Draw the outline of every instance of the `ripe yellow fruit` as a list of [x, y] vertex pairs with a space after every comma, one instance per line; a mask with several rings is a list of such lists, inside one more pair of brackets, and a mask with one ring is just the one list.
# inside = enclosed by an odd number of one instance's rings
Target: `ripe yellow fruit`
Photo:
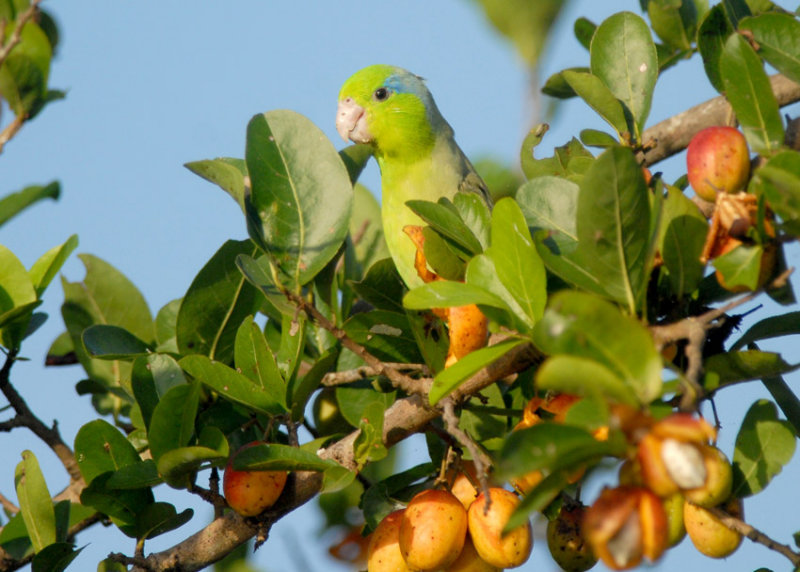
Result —
[[410, 569], [421, 571], [432, 571], [447, 567], [457, 559], [464, 546], [467, 529], [467, 514], [461, 502], [453, 494], [444, 490], [430, 489], [421, 492], [414, 496], [406, 508], [400, 526], [399, 546], [402, 554]]
[[255, 441], [247, 444], [240, 448], [229, 460], [224, 473], [223, 482], [223, 492], [228, 505], [242, 516], [257, 516], [276, 502], [284, 488], [288, 475], [286, 471], [242, 471], [233, 469], [233, 459], [244, 449], [261, 444], [261, 442]]
[[[684, 521], [687, 533], [697, 550], [707, 556], [714, 558], [725, 558], [737, 550], [742, 540], [742, 535], [730, 529], [706, 509], [693, 504], [687, 501], [684, 505]], [[743, 513], [742, 499], [734, 498], [720, 507], [735, 517], [741, 518]]]
[[367, 566], [368, 572], [409, 572], [413, 569], [408, 567], [402, 555], [399, 545], [399, 532], [404, 510], [400, 509], [391, 513], [382, 520], [370, 536], [370, 540], [367, 551]]
[[478, 496], [478, 492], [472, 482], [478, 482], [477, 476], [474, 463], [470, 461], [465, 461], [462, 466], [463, 471], [458, 473], [451, 486], [450, 491], [462, 504], [466, 510]]
[[501, 572], [501, 569], [491, 565], [481, 558], [475, 548], [470, 536], [468, 534], [463, 548], [461, 553], [455, 562], [445, 570], [448, 572]]
[[485, 512], [486, 498], [485, 493], [481, 493], [471, 506], [468, 513], [469, 531], [476, 549], [481, 558], [490, 564], [499, 568], [511, 568], [519, 566], [528, 560], [533, 546], [532, 528], [529, 522], [511, 531], [503, 537], [503, 531], [511, 515], [519, 503], [519, 498], [514, 494], [504, 489], [492, 487], [488, 489], [490, 501], [488, 512]]
[[707, 507], [719, 505], [730, 497], [732, 486], [732, 467], [724, 453], [715, 447], [708, 445], [700, 447], [706, 474], [706, 480], [703, 486], [693, 489], [685, 490], [683, 494], [686, 499], [700, 506]]

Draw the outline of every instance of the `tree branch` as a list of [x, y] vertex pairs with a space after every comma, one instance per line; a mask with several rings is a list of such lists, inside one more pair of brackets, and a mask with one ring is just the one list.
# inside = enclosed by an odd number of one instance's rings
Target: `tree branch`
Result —
[[[369, 366], [363, 366], [350, 370], [334, 372], [330, 372], [324, 375], [321, 381], [321, 385], [329, 387], [357, 382], [366, 378], [374, 377], [382, 374], [375, 367]], [[381, 367], [393, 369], [402, 372], [415, 372], [429, 377], [430, 372], [425, 364], [409, 364], [384, 362]]]
[[795, 568], [800, 567], [800, 553], [793, 551], [790, 546], [777, 542], [751, 525], [719, 508], [705, 508], [726, 527], [746, 537], [751, 540], [783, 555], [791, 561]]
[[[642, 157], [645, 166], [652, 165], [680, 152], [687, 147], [692, 137], [703, 128], [718, 125], [728, 125], [734, 116], [732, 108], [723, 96], [719, 96], [691, 108], [661, 122], [646, 130], [643, 135], [643, 142], [652, 146]], [[800, 86], [781, 74], [776, 74], [770, 77], [771, 86], [780, 108], [800, 100]]]
[[[162, 571], [176, 571], [189, 572], [199, 570], [222, 558], [229, 552], [255, 535], [259, 528], [268, 530], [272, 524], [312, 498], [319, 492], [322, 484], [322, 474], [315, 472], [296, 472], [276, 505], [258, 520], [244, 518], [232, 512], [214, 520], [205, 528], [187, 539], [164, 551], [151, 554], [145, 558], [146, 566], [133, 567], [135, 572]], [[384, 414], [383, 441], [387, 448], [423, 429], [428, 423], [441, 415], [441, 410], [428, 405], [426, 396], [414, 394], [409, 397], [397, 400]], [[541, 361], [541, 354], [530, 344], [520, 344], [492, 364], [479, 371], [452, 394], [455, 400], [472, 394], [507, 376], [525, 369]], [[352, 471], [356, 468], [353, 444], [360, 431], [354, 432], [317, 453], [321, 458], [334, 460]], [[431, 379], [419, 380], [425, 389], [430, 389]]]
[[28, 8], [17, 17], [15, 26], [11, 34], [6, 41], [4, 38], [2, 47], [0, 47], [0, 65], [2, 65], [14, 48], [20, 43], [22, 30], [26, 24], [34, 18], [38, 11], [38, 6], [42, 0], [32, 0]]
[[27, 428], [48, 445], [60, 460], [70, 476], [71, 483], [81, 483], [81, 488], [85, 487], [75, 456], [69, 446], [62, 439], [55, 422], [52, 428], [48, 427], [34, 415], [23, 398], [10, 383], [10, 371], [17, 358], [18, 350], [10, 350], [6, 357], [6, 361], [0, 371], [0, 389], [16, 413], [13, 423], [7, 422], [16, 426], [23, 426]]

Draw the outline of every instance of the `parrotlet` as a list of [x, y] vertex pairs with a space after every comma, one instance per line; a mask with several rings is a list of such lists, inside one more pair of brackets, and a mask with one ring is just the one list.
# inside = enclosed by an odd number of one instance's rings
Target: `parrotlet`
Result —
[[370, 145], [381, 171], [382, 187], [382, 222], [387, 245], [400, 275], [410, 288], [423, 283], [414, 267], [417, 248], [403, 231], [406, 226], [426, 224], [405, 204], [410, 200], [426, 200], [435, 202], [442, 197], [452, 198], [459, 191], [478, 193], [491, 206], [491, 200], [487, 187], [454, 139], [454, 131], [441, 114], [423, 79], [405, 69], [388, 65], [372, 65], [357, 72], [346, 81], [340, 91], [336, 120], [337, 131], [345, 140]]

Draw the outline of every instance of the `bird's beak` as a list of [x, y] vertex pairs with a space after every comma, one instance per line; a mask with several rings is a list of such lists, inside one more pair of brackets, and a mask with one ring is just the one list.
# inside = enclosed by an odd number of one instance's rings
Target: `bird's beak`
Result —
[[367, 127], [365, 112], [364, 108], [355, 103], [353, 99], [349, 97], [340, 101], [338, 105], [336, 120], [336, 128], [341, 137], [346, 141], [349, 140], [355, 143], [369, 143], [372, 139], [372, 135]]

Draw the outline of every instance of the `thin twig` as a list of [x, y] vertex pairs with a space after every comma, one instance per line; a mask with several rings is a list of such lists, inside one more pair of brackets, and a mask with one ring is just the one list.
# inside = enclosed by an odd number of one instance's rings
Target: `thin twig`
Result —
[[341, 342], [343, 346], [351, 351], [372, 367], [377, 374], [387, 377], [394, 386], [410, 394], [416, 394], [425, 393], [424, 385], [418, 380], [404, 374], [391, 367], [387, 367], [382, 361], [370, 353], [367, 349], [350, 338], [345, 331], [335, 325], [315, 307], [302, 297], [288, 290], [284, 290], [284, 295], [315, 322], [329, 332]]
[[20, 43], [22, 30], [28, 21], [32, 20], [38, 11], [38, 6], [42, 0], [32, 0], [28, 8], [17, 17], [15, 26], [11, 34], [0, 48], [0, 65], [2, 65], [13, 49]]
[[0, 504], [7, 513], [12, 514], [16, 514], [20, 509], [4, 495], [0, 492]]
[[491, 500], [488, 491], [488, 472], [491, 465], [491, 460], [483, 450], [472, 438], [468, 433], [459, 427], [459, 419], [455, 412], [454, 401], [450, 398], [443, 399], [443, 409], [442, 418], [445, 424], [447, 430], [462, 446], [468, 450], [475, 465], [476, 471], [481, 484], [481, 488], [485, 495], [488, 504]]
[[[324, 375], [321, 381], [321, 385], [326, 386], [334, 386], [357, 382], [367, 378], [379, 376], [380, 372], [374, 366], [363, 366], [349, 370], [334, 372], [330, 372]], [[383, 362], [383, 367], [393, 369], [402, 372], [408, 372], [419, 373], [427, 377], [432, 374], [425, 364], [409, 364], [401, 363]]]
[[792, 550], [790, 546], [777, 542], [751, 525], [719, 508], [705, 508], [726, 527], [748, 538], [755, 543], [761, 544], [772, 550], [777, 552], [783, 555], [791, 561], [796, 569], [800, 564], [800, 553]]
[[84, 483], [74, 454], [70, 448], [62, 439], [55, 423], [52, 428], [48, 427], [34, 415], [23, 398], [16, 390], [10, 382], [10, 371], [17, 358], [18, 350], [11, 349], [7, 354], [5, 363], [0, 371], [0, 389], [16, 413], [17, 422], [30, 430], [38, 437], [47, 444], [60, 460], [70, 476], [72, 482]]

